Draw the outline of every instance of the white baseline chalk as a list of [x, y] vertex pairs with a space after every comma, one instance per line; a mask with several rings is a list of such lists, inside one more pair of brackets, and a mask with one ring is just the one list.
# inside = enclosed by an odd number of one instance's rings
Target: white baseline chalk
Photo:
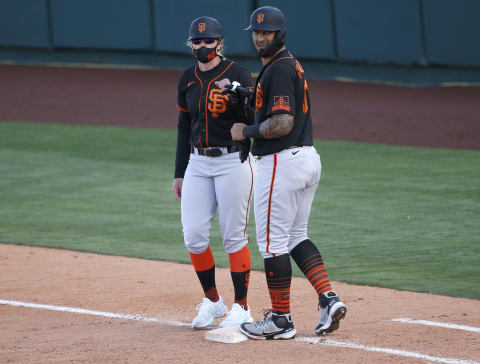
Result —
[[450, 323], [445, 323], [432, 321], [422, 320], [416, 320], [409, 318], [397, 318], [399, 319], [394, 319], [391, 321], [403, 323], [420, 324], [430, 326], [434, 326], [455, 329], [462, 330], [472, 332], [480, 332], [480, 328], [463, 325], [454, 324]]
[[[295, 339], [296, 342], [322, 345], [336, 347], [341, 347], [382, 353], [404, 357], [408, 357], [441, 363], [452, 364], [480, 364], [479, 362], [474, 361], [449, 358], [436, 357], [419, 353], [387, 348], [367, 346], [351, 342], [342, 342], [330, 339], [315, 337], [300, 337]], [[75, 308], [42, 304], [5, 300], [0, 299], [0, 304], [20, 307], [42, 309], [90, 315], [127, 320], [133, 320], [158, 323], [173, 326], [191, 326], [191, 324], [182, 322], [143, 316], [132, 314], [125, 314]]]
[[154, 322], [168, 325], [173, 326], [190, 326], [190, 324], [183, 323], [178, 321], [173, 321], [164, 319], [128, 314], [124, 314], [91, 310], [61, 306], [57, 306], [24, 302], [3, 300], [0, 299], [0, 304], [21, 307], [41, 309], [74, 313], [90, 315], [99, 316], [110, 318], [129, 320], [143, 321], [148, 322]]
[[313, 344], [317, 344], [329, 346], [341, 347], [364, 350], [366, 351], [379, 352], [397, 356], [408, 357], [417, 359], [421, 359], [433, 362], [443, 363], [450, 364], [479, 364], [478, 362], [469, 360], [463, 360], [448, 358], [436, 357], [424, 354], [402, 350], [379, 347], [375, 347], [363, 345], [351, 342], [342, 342], [330, 339], [325, 339], [314, 337], [302, 337], [295, 340], [301, 342], [307, 342]]

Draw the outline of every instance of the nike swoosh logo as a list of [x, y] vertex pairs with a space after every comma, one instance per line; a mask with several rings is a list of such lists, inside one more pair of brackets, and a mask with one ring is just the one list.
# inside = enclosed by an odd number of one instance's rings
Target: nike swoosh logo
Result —
[[193, 83], [194, 85], [195, 81], [191, 82], [190, 81], [187, 85], [187, 87], [190, 87]]
[[294, 155], [298, 153], [300, 151], [298, 150], [294, 152], [291, 153]]
[[276, 331], [269, 332], [265, 331], [263, 331], [262, 334], [265, 335], [269, 335], [275, 333]]

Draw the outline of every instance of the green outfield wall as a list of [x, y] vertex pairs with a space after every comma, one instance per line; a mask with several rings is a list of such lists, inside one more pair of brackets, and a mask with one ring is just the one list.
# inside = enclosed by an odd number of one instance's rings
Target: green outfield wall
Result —
[[228, 54], [237, 56], [254, 57], [249, 33], [243, 30], [248, 25], [250, 12], [258, 6], [273, 5], [283, 10], [288, 20], [288, 30], [287, 41], [290, 49], [300, 58], [338, 62], [362, 62], [372, 64], [421, 65], [434, 65], [480, 67], [480, 1], [476, 0], [290, 0], [211, 0], [201, 2], [194, 0], [0, 0], [0, 48], [34, 48], [52, 51], [70, 49], [78, 49], [127, 52], [133, 51], [155, 53], [187, 54], [189, 50], [185, 45], [190, 22], [198, 16], [209, 15], [219, 19], [224, 29]]

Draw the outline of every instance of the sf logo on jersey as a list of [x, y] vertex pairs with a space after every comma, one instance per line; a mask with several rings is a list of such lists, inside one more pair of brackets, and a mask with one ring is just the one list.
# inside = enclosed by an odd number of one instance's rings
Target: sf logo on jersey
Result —
[[220, 114], [225, 112], [227, 107], [226, 102], [230, 100], [229, 99], [228, 95], [223, 95], [221, 90], [219, 89], [212, 89], [210, 92], [209, 96], [208, 109], [211, 113], [212, 118], [217, 118]]

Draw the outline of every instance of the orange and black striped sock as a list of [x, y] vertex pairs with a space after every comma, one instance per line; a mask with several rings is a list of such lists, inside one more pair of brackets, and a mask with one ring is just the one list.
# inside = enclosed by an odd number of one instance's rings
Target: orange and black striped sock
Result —
[[237, 252], [229, 254], [230, 268], [233, 285], [234, 286], [235, 298], [234, 303], [241, 305], [248, 311], [247, 300], [247, 296], [251, 264], [251, 259], [249, 250], [247, 245], [244, 248]]
[[215, 265], [213, 256], [209, 246], [204, 252], [199, 254], [189, 253], [191, 258], [192, 263], [202, 286], [206, 298], [210, 299], [213, 302], [217, 302], [219, 298], [218, 292], [216, 288], [215, 277]]
[[292, 273], [290, 258], [289, 254], [285, 254], [266, 259], [264, 261], [266, 278], [272, 305], [272, 309], [273, 313], [282, 314], [286, 314], [290, 313], [290, 289]]
[[291, 255], [294, 260], [303, 273], [305, 275], [319, 295], [332, 289], [325, 265], [318, 249], [309, 239], [303, 241], [299, 244], [291, 251]]

